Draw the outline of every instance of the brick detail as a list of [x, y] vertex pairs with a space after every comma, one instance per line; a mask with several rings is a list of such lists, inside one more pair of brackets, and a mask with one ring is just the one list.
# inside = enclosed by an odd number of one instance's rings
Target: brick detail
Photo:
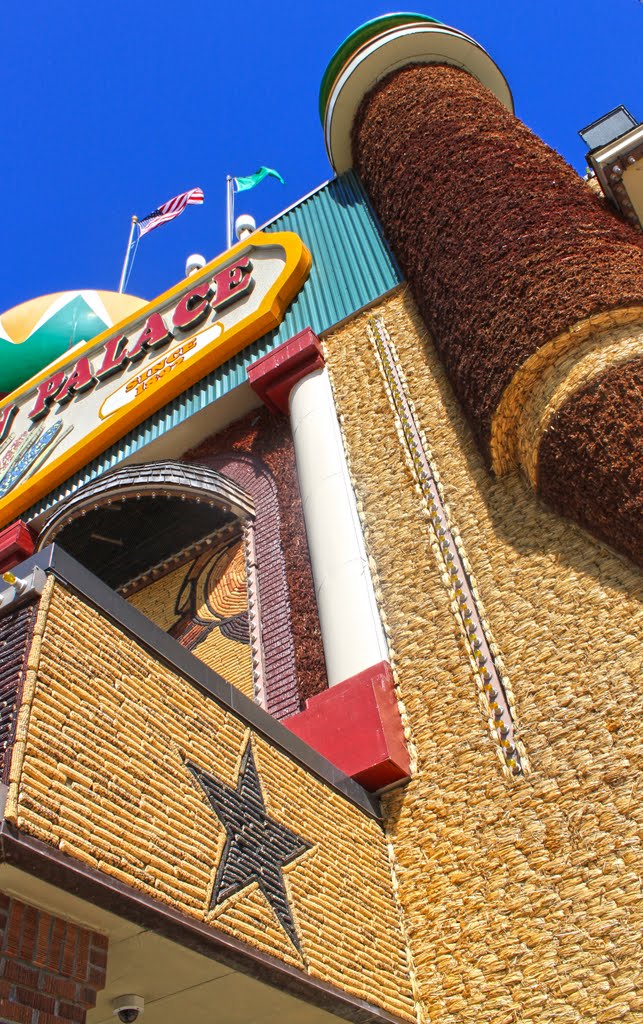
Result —
[[36, 604], [23, 606], [0, 619], [0, 780], [6, 784], [10, 761], [10, 754], [15, 732], [16, 713], [22, 689], [28, 649], [36, 613]]
[[0, 893], [0, 1023], [13, 1022], [29, 1024], [84, 1024], [87, 1011], [95, 1005], [97, 992], [105, 986], [107, 938]]
[[19, 520], [0, 532], [0, 572], [4, 572], [14, 567], [33, 554], [35, 547], [34, 538], [30, 530], [24, 522]]
[[249, 366], [247, 373], [250, 386], [272, 412], [288, 414], [290, 393], [294, 385], [314, 371], [323, 367], [325, 363], [320, 341], [309, 326]]

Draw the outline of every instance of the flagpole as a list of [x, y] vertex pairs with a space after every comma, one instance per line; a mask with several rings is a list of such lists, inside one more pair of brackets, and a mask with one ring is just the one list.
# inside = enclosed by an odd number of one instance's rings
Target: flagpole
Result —
[[129, 261], [129, 259], [135, 227], [138, 223], [138, 219], [135, 214], [132, 218], [130, 231], [125, 255], [118, 290], [122, 294], [124, 286], [126, 273]]
[[228, 249], [232, 246], [233, 232], [234, 206], [234, 179], [229, 174], [226, 179], [227, 183], [226, 219], [226, 246]]

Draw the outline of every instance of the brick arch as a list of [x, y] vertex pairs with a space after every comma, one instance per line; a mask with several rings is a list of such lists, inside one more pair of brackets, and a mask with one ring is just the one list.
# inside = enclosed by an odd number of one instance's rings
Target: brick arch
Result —
[[281, 521], [277, 488], [273, 475], [263, 461], [254, 455], [230, 449], [199, 461], [236, 483], [255, 500], [255, 518], [245, 524], [249, 579], [249, 604], [253, 657], [258, 695], [267, 711], [281, 719], [299, 711], [301, 701], [298, 684], [295, 645], [291, 622], [291, 608], [288, 590], [286, 562], [280, 536]]

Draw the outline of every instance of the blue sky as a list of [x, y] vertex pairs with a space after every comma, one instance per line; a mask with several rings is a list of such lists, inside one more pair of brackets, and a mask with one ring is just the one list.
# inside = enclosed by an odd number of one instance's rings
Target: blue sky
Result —
[[[182, 277], [186, 255], [197, 250], [210, 259], [225, 247], [225, 174], [248, 175], [263, 163], [278, 169], [287, 181], [285, 187], [271, 179], [241, 197], [237, 212], [250, 212], [262, 223], [331, 176], [317, 113], [318, 87], [328, 60], [341, 41], [361, 23], [392, 8], [375, 0], [321, 0], [316, 4], [248, 0], [229, 4], [160, 0], [32, 0], [26, 4], [5, 0], [0, 15], [0, 68], [3, 156], [0, 165], [4, 259], [0, 290], [0, 311], [37, 295], [78, 287], [116, 290], [132, 213], [143, 216], [176, 194], [194, 186], [203, 187], [207, 201], [142, 239], [127, 291], [150, 299]], [[517, 115], [582, 171], [585, 151], [576, 131], [621, 102], [643, 121], [642, 75], [643, 7], [641, 0], [494, 0], [436, 0], [429, 5], [419, 1], [408, 9], [431, 15], [472, 35], [488, 50], [504, 72], [514, 93]]]

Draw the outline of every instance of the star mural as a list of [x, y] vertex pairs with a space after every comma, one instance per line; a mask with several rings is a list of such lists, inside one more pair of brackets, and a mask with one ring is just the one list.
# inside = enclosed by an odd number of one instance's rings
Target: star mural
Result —
[[188, 760], [185, 764], [203, 790], [212, 808], [226, 830], [226, 840], [214, 883], [209, 910], [213, 908], [251, 884], [256, 882], [295, 947], [301, 952], [299, 939], [288, 900], [282, 869], [311, 848], [311, 844], [267, 815], [250, 739], [244, 752], [235, 790]]

